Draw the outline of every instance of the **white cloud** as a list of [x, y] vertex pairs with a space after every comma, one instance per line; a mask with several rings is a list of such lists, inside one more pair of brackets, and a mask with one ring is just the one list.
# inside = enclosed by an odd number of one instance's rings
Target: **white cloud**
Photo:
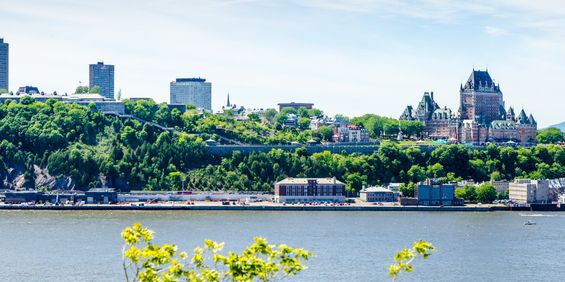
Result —
[[501, 28], [490, 26], [486, 26], [485, 28], [485, 32], [490, 35], [494, 36], [498, 36], [506, 34], [507, 32], [506, 30]]

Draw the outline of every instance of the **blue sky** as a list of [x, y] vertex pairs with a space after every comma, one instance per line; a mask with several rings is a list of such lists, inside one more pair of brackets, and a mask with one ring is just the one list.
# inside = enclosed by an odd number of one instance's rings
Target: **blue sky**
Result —
[[539, 1], [509, 0], [469, 1], [429, 0], [414, 1], [368, 0], [324, 0], [254, 1], [250, 0], [164, 1], [120, 1], [102, 0], [94, 1], [0, 0], [0, 34], [10, 45], [10, 84], [12, 89], [31, 83], [45, 91], [71, 92], [79, 83], [88, 81], [88, 64], [102, 61], [116, 66], [116, 89], [122, 89], [123, 97], [151, 97], [158, 101], [169, 101], [169, 82], [178, 77], [204, 77], [213, 83], [213, 109], [220, 109], [229, 91], [232, 102], [250, 107], [275, 107], [279, 101], [313, 102], [329, 114], [342, 113], [352, 116], [367, 113], [398, 117], [407, 104], [416, 105], [424, 91], [433, 91], [439, 104], [457, 110], [459, 85], [466, 80], [472, 69], [488, 69], [495, 80], [500, 83], [507, 106], [532, 112], [542, 127], [565, 120], [563, 81], [565, 77], [565, 4], [556, 0]]

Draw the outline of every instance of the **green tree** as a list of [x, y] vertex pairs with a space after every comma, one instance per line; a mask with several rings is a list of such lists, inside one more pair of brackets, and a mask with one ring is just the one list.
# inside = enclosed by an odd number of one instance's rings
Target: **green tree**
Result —
[[477, 198], [477, 194], [476, 187], [471, 185], [465, 185], [463, 188], [465, 192], [465, 196], [464, 199], [468, 201], [475, 201]]
[[94, 93], [99, 94], [100, 92], [100, 87], [96, 85], [97, 86], [95, 86], [88, 90], [90, 91], [87, 93]]
[[309, 119], [311, 118], [303, 117], [298, 120], [298, 125], [301, 130], [305, 130], [309, 128], [311, 120]]
[[504, 180], [504, 176], [498, 171], [493, 171], [490, 175], [490, 180], [493, 181], [499, 181]]
[[429, 177], [433, 177], [434, 178], [439, 177], [443, 177], [446, 175], [444, 170], [444, 166], [443, 165], [439, 163], [436, 163], [428, 167], [428, 173]]
[[274, 109], [266, 109], [264, 113], [264, 117], [268, 123], [274, 123], [274, 118], [277, 114], [277, 111]]
[[283, 244], [277, 246], [268, 244], [267, 240], [256, 236], [252, 245], [244, 249], [242, 253], [229, 252], [226, 256], [221, 254], [225, 243], [218, 243], [207, 239], [202, 247], [195, 248], [191, 256], [186, 252], [178, 252], [178, 248], [174, 244], [153, 245], [153, 232], [137, 223], [132, 226], [125, 228], [121, 235], [124, 241], [123, 258], [123, 268], [127, 281], [204, 281], [253, 281], [257, 280], [266, 281], [274, 279], [277, 275], [290, 276], [296, 275], [305, 269], [303, 263], [315, 255], [305, 249], [293, 248]]
[[416, 183], [425, 180], [426, 176], [424, 169], [417, 165], [412, 165], [408, 171], [407, 173], [409, 178], [411, 182], [415, 182]]
[[564, 140], [564, 135], [562, 131], [560, 129], [551, 127], [546, 129], [538, 130], [537, 138], [537, 142], [539, 143], [546, 144], [553, 144], [561, 142], [565, 141]]
[[319, 128], [318, 131], [320, 135], [322, 140], [327, 141], [332, 141], [333, 134], [333, 130], [332, 126], [323, 126]]
[[415, 242], [411, 248], [407, 248], [395, 254], [394, 259], [396, 263], [389, 267], [389, 275], [395, 280], [401, 272], [411, 272], [415, 269], [412, 264], [415, 259], [420, 255], [423, 259], [427, 259], [436, 248], [430, 243], [425, 241], [420, 240], [419, 242]]
[[404, 183], [400, 185], [399, 190], [405, 198], [406, 197], [414, 197], [415, 195], [415, 186], [412, 182], [408, 184], [404, 184]]
[[347, 193], [349, 196], [353, 196], [357, 195], [362, 188], [366, 183], [367, 177], [366, 175], [361, 176], [359, 173], [356, 172], [351, 174], [347, 175], [346, 180], [346, 189]]
[[476, 197], [479, 202], [486, 203], [491, 203], [495, 200], [497, 199], [497, 193], [496, 189], [492, 184], [488, 183], [485, 183], [481, 185], [476, 189]]
[[256, 122], [260, 122], [260, 116], [256, 113], [252, 113], [248, 115], [249, 120]]
[[464, 188], [456, 188], [455, 190], [455, 194], [456, 198], [463, 199], [467, 198], [466, 197], [466, 192]]
[[79, 85], [79, 87], [78, 85], [75, 91], [76, 94], [84, 94], [89, 92], [89, 87], [87, 86], [83, 86]]

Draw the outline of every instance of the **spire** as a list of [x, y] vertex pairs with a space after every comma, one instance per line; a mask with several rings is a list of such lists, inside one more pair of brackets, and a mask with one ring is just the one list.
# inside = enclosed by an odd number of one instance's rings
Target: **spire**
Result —
[[231, 107], [229, 95], [229, 91], [227, 94], [227, 107]]
[[521, 124], [528, 124], [529, 122], [528, 118], [524, 110], [522, 109], [519, 115], [518, 122]]
[[529, 117], [529, 123], [532, 124], [537, 124], [537, 123], [532, 114], [530, 114]]

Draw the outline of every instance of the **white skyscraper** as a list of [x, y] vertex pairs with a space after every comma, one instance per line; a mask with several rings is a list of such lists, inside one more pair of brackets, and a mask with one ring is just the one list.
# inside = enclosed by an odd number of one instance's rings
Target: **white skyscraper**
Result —
[[198, 108], [204, 109], [208, 111], [212, 111], [211, 104], [211, 83], [202, 78], [177, 78], [176, 81], [170, 82], [170, 104], [190, 104], [195, 106]]

